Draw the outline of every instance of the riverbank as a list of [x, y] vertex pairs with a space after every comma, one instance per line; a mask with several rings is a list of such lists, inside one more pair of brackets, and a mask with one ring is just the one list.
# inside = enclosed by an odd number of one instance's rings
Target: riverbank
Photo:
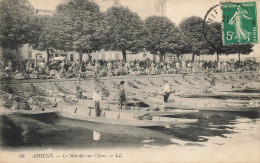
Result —
[[[33, 83], [52, 82], [56, 82], [71, 81], [73, 82], [78, 81], [78, 78], [66, 78], [50, 79], [46, 78], [48, 79], [26, 79], [16, 80], [12, 79], [8, 80], [2, 80], [1, 79], [0, 84], [10, 84], [27, 83]], [[159, 75], [147, 75], [137, 76], [125, 75], [119, 76], [101, 77], [98, 79], [103, 80], [113, 80], [113, 79], [117, 80], [136, 79], [143, 79], [141, 78], [148, 79], [153, 79], [167, 77], [181, 77], [184, 75], [182, 74], [163, 74]], [[239, 73], [235, 72], [217, 73], [209, 73], [215, 76], [230, 75], [234, 74], [237, 75], [245, 75], [254, 74], [259, 75], [260, 73], [260, 72], [253, 71], [250, 71], [246, 72]], [[186, 74], [183, 76], [204, 76], [208, 73], [198, 73], [196, 74]], [[82, 78], [79, 80], [84, 81], [91, 81], [96, 79], [91, 77], [90, 77], [88, 78]]]

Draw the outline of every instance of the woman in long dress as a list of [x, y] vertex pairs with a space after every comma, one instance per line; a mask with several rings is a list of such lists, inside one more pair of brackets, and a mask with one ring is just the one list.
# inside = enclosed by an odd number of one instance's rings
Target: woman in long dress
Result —
[[253, 19], [249, 17], [244, 14], [248, 14], [248, 11], [243, 9], [242, 8], [240, 4], [237, 8], [237, 10], [232, 18], [230, 19], [229, 24], [231, 25], [235, 25], [236, 35], [236, 37], [234, 38], [238, 39], [238, 42], [241, 42], [242, 40], [246, 40], [250, 41], [250, 38], [251, 32], [249, 32], [243, 28], [243, 23], [242, 21], [243, 17], [247, 19]]

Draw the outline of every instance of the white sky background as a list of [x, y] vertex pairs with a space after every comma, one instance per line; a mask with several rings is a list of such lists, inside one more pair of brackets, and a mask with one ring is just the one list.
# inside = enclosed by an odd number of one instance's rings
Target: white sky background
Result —
[[[219, 3], [219, 0], [167, 0], [166, 5], [167, 3], [166, 16], [172, 20], [175, 24], [179, 24], [179, 23], [183, 18], [188, 17], [194, 15], [199, 16], [203, 18], [210, 7]], [[137, 12], [141, 17], [143, 19], [154, 14], [155, 13], [154, 4], [157, 0], [120, 0], [121, 4], [130, 8], [133, 12]], [[60, 3], [64, 2], [66, 0], [29, 0], [34, 7], [34, 8], [38, 9], [55, 10], [56, 6]], [[112, 6], [114, 2], [114, 0], [94, 0], [100, 7], [102, 11], [104, 11], [108, 8]]]
[[[204, 18], [205, 15], [208, 10], [213, 6], [219, 3], [221, 1], [219, 0], [166, 0], [166, 15], [171, 21], [177, 25], [185, 18], [189, 17], [190, 16], [198, 16], [202, 18]], [[120, 0], [121, 4], [121, 5], [126, 6], [134, 12], [138, 13], [140, 17], [144, 20], [146, 17], [151, 16], [155, 14], [154, 3], [158, 0]], [[29, 0], [34, 7], [36, 9], [55, 10], [57, 5], [67, 0]], [[101, 11], [106, 11], [106, 9], [112, 6], [114, 2], [114, 0], [94, 0], [100, 7]], [[254, 46], [254, 52], [251, 53], [255, 56], [257, 56], [256, 55], [260, 57], [260, 45], [259, 43]], [[258, 8], [258, 20], [260, 20], [260, 0], [257, 0]], [[258, 28], [260, 28], [260, 21], [258, 21]], [[260, 32], [258, 32], [258, 35], [260, 35]]]

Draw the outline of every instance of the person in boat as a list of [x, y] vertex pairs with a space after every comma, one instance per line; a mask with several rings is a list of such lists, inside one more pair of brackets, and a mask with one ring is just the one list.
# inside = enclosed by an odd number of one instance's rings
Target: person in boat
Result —
[[20, 109], [20, 102], [19, 104], [20, 100], [18, 96], [15, 96], [13, 100], [12, 107], [12, 109]]
[[167, 103], [169, 97], [171, 92], [171, 88], [168, 82], [169, 81], [166, 81], [163, 89], [164, 93], [164, 102]]
[[93, 94], [94, 108], [95, 108], [96, 116], [99, 117], [101, 116], [100, 101], [102, 98], [101, 93], [99, 92], [101, 92], [99, 88], [96, 86], [94, 91]]
[[123, 81], [121, 81], [119, 87], [119, 97], [120, 109], [122, 109], [122, 105], [124, 104], [126, 110], [127, 106], [127, 99], [126, 99], [124, 86], [125, 82]]

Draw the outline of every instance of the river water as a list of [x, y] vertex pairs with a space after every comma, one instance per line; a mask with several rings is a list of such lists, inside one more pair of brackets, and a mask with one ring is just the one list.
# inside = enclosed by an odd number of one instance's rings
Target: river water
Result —
[[260, 142], [260, 131], [259, 133], [260, 120], [258, 112], [246, 113], [201, 111], [199, 111], [199, 112], [187, 115], [179, 115], [174, 117], [196, 119], [199, 120], [194, 124], [170, 126], [164, 127], [152, 127], [144, 128], [125, 126], [112, 125], [80, 121], [63, 118], [58, 117], [55, 113], [39, 115], [1, 115], [1, 147], [4, 149], [22, 149], [26, 148], [32, 149], [36, 148], [47, 149], [71, 149], [75, 148], [79, 149], [108, 148], [148, 148], [174, 146], [195, 146], [203, 148], [210, 145], [223, 146], [230, 141], [240, 141], [240, 139], [234, 139], [244, 134], [248, 142]]

